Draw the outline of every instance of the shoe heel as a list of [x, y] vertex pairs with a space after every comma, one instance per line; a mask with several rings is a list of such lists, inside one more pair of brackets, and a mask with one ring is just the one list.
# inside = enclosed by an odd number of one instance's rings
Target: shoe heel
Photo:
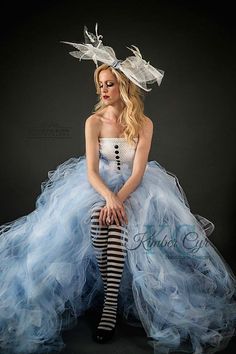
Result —
[[114, 335], [116, 327], [115, 326], [112, 330], [108, 330], [100, 329], [97, 328], [94, 334], [93, 333], [93, 338], [95, 342], [100, 343], [105, 343], [111, 339]]

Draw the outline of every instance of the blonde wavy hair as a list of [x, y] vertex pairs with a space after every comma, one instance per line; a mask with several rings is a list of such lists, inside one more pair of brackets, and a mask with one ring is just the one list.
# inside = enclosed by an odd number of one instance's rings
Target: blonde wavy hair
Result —
[[124, 128], [123, 134], [125, 139], [131, 144], [134, 142], [134, 137], [138, 135], [139, 130], [142, 128], [145, 121], [144, 108], [144, 94], [141, 89], [126, 77], [119, 69], [115, 69], [107, 64], [102, 64], [95, 69], [94, 74], [94, 81], [96, 89], [96, 93], [98, 94], [98, 103], [94, 107], [93, 113], [97, 113], [101, 111], [106, 106], [100, 96], [99, 77], [100, 72], [109, 68], [118, 81], [121, 100], [124, 102], [124, 108], [122, 113], [119, 119], [119, 122]]

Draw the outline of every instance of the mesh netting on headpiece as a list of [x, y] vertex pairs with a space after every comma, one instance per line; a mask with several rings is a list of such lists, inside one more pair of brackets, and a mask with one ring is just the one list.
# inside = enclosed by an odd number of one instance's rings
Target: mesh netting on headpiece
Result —
[[132, 45], [133, 48], [126, 47], [132, 51], [134, 55], [128, 57], [124, 60], [118, 60], [114, 51], [111, 47], [103, 45], [101, 38], [104, 36], [98, 34], [97, 30], [99, 25], [96, 22], [95, 30], [95, 34], [88, 32], [87, 26], [84, 26], [84, 31], [85, 43], [71, 43], [73, 42], [60, 41], [61, 43], [65, 43], [71, 45], [77, 49], [76, 51], [69, 52], [69, 54], [80, 60], [93, 60], [98, 68], [98, 62], [104, 63], [117, 69], [124, 73], [131, 81], [141, 88], [146, 91], [151, 91], [151, 88], [148, 88], [147, 85], [156, 82], [160, 85], [164, 75], [164, 71], [160, 69], [155, 68], [143, 59], [141, 54], [139, 50], [136, 46]]

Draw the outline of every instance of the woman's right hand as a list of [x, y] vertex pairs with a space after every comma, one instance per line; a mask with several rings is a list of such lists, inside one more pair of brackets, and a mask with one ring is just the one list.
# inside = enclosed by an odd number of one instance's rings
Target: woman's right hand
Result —
[[107, 224], [107, 219], [109, 216], [110, 220], [115, 220], [116, 225], [121, 225], [125, 223], [128, 224], [128, 219], [126, 214], [125, 207], [124, 205], [116, 194], [112, 193], [106, 198], [106, 205], [101, 209], [99, 217], [99, 224]]

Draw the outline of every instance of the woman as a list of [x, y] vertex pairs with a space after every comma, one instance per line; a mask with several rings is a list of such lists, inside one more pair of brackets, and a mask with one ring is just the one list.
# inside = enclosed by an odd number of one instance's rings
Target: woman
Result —
[[[99, 100], [94, 112], [85, 122], [86, 155], [70, 158], [48, 174], [48, 180], [42, 183], [42, 192], [37, 198], [35, 211], [0, 227], [0, 347], [6, 353], [41, 353], [52, 350], [61, 350], [65, 345], [61, 336], [62, 330], [72, 328], [77, 322], [77, 318], [90, 309], [101, 309], [101, 317], [93, 336], [96, 342], [103, 343], [110, 339], [114, 333], [118, 312], [130, 325], [143, 326], [155, 353], [183, 350], [202, 354], [209, 346], [211, 353], [223, 349], [234, 334], [236, 321], [235, 275], [208, 237], [214, 230], [214, 224], [202, 216], [191, 213], [186, 197], [175, 175], [167, 171], [157, 161], [148, 161], [153, 131], [153, 122], [143, 114], [142, 89], [148, 91], [146, 83], [160, 82], [163, 74], [144, 61], [137, 49], [132, 57], [117, 62], [112, 48], [103, 46], [99, 36], [86, 32], [88, 42], [84, 44], [73, 44], [79, 50], [70, 54], [78, 58], [98, 60], [104, 63], [96, 69], [94, 75]], [[188, 339], [189, 349], [184, 343]]]
[[[125, 235], [125, 243], [128, 237], [127, 231], [124, 225], [128, 223], [124, 202], [140, 183], [145, 170], [152, 139], [153, 127], [152, 121], [147, 117], [145, 117], [142, 111], [143, 106], [139, 94], [138, 87], [115, 69], [104, 64], [95, 70], [95, 81], [98, 94], [100, 94], [101, 100], [97, 106], [96, 113], [86, 120], [86, 151], [88, 171], [88, 178], [93, 187], [103, 196], [106, 202], [105, 206], [95, 210], [92, 214], [92, 227], [91, 234], [93, 238], [93, 244], [97, 252], [97, 259], [106, 290], [106, 300], [104, 304], [102, 317], [95, 335], [95, 340], [103, 342], [110, 338], [114, 332], [116, 319], [118, 290], [126, 255], [126, 251], [122, 236]], [[118, 161], [120, 157], [119, 155], [125, 148], [119, 151], [119, 145], [113, 145], [124, 139], [122, 144], [126, 143], [125, 138], [121, 135], [128, 134], [136, 135], [140, 124], [143, 124], [137, 136], [138, 142], [135, 152], [135, 157], [132, 169], [132, 174], [120, 190], [115, 193], [111, 191], [101, 179], [99, 173], [99, 140], [103, 142], [103, 149], [116, 148], [115, 152]], [[103, 226], [98, 233], [98, 237], [93, 237], [97, 232], [96, 222]], [[121, 169], [120, 162], [116, 162], [118, 171]], [[111, 262], [113, 271], [107, 271]], [[136, 108], [132, 111], [132, 104]], [[128, 116], [128, 109], [130, 109], [130, 116]], [[105, 225], [113, 225], [109, 228]]]

